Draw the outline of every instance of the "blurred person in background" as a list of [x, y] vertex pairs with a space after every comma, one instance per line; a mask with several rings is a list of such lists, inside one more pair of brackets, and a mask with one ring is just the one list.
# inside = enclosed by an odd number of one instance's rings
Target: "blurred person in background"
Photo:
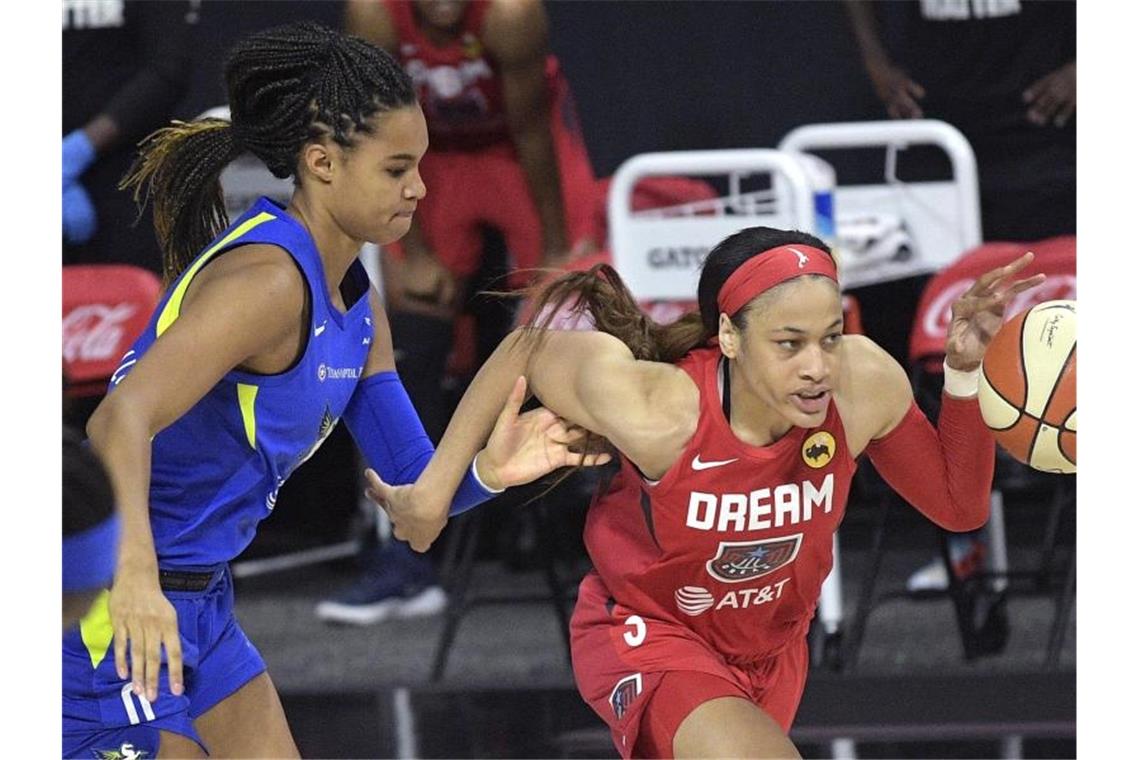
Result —
[[150, 224], [135, 224], [139, 212], [128, 195], [116, 189], [132, 162], [136, 142], [169, 120], [189, 85], [199, 0], [170, 0], [166, 2], [145, 2], [137, 0], [65, 0], [63, 7], [62, 64], [62, 106], [63, 128], [62, 158], [63, 264], [127, 263], [156, 272], [161, 270], [161, 253]]
[[109, 586], [112, 580], [120, 526], [110, 482], [101, 461], [84, 443], [78, 431], [65, 426], [63, 430], [62, 459], [62, 614], [64, 631], [73, 628], [87, 612], [100, 591]]
[[[873, 3], [862, 0], [844, 0], [865, 69], [890, 119], [932, 118], [948, 122], [965, 134], [977, 160], [984, 241], [1036, 241], [1056, 235], [1076, 235], [1076, 2], [1037, 2], [1014, 0], [978, 3], [967, 0], [919, 0], [903, 3]], [[985, 569], [986, 530], [948, 536], [952, 569], [961, 580]], [[938, 557], [915, 572], [907, 581], [908, 590], [916, 594], [944, 590], [949, 582], [946, 563]]]
[[[529, 268], [558, 266], [573, 257], [595, 250], [594, 180], [567, 83], [548, 47], [548, 18], [539, 0], [348, 0], [346, 29], [392, 52], [412, 79], [426, 118], [431, 145], [419, 168], [431, 192], [421, 201], [408, 234], [383, 253], [384, 290], [399, 372], [431, 438], [440, 439], [453, 404], [441, 388], [465, 299], [482, 285], [474, 279], [488, 255], [486, 229], [496, 231], [506, 247], [507, 284], [520, 287], [530, 280]], [[316, 605], [316, 616], [331, 623], [371, 624], [393, 617], [411, 617], [440, 613], [447, 603], [432, 558], [413, 553], [401, 541], [367, 545], [361, 558], [363, 573], [343, 590]], [[482, 341], [488, 354], [510, 328], [509, 318]]]

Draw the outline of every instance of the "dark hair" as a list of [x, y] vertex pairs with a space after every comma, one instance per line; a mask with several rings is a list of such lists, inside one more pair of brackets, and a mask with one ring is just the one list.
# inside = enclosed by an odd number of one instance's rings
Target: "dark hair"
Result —
[[84, 531], [102, 522], [111, 516], [114, 510], [114, 500], [111, 483], [100, 459], [83, 442], [82, 436], [76, 431], [65, 426], [63, 430], [62, 457], [62, 527], [63, 537]]
[[228, 223], [219, 178], [226, 165], [246, 150], [256, 155], [278, 179], [294, 175], [299, 154], [305, 142], [327, 136], [344, 148], [352, 148], [356, 132], [372, 133], [368, 120], [375, 114], [417, 103], [412, 80], [387, 52], [359, 38], [345, 35], [311, 21], [278, 26], [252, 35], [235, 45], [224, 68], [232, 120], [206, 119], [188, 123], [176, 121], [140, 142], [140, 152], [119, 189], [132, 189], [141, 208], [153, 198], [155, 229], [163, 249], [165, 281], [171, 282]]
[[[811, 234], [759, 226], [743, 229], [723, 240], [710, 251], [703, 264], [698, 286], [698, 311], [690, 312], [671, 324], [661, 325], [646, 315], [614, 269], [609, 264], [599, 264], [586, 271], [569, 273], [545, 285], [537, 286], [534, 310], [528, 326], [542, 328], [548, 327], [558, 308], [565, 305], [574, 313], [589, 312], [596, 329], [617, 337], [630, 348], [637, 359], [673, 363], [696, 347], [704, 344], [718, 333], [720, 310], [716, 299], [726, 280], [745, 262], [763, 251], [783, 245], [794, 244], [815, 247], [832, 255], [826, 244]], [[738, 328], [745, 327], [745, 308], [731, 317]]]

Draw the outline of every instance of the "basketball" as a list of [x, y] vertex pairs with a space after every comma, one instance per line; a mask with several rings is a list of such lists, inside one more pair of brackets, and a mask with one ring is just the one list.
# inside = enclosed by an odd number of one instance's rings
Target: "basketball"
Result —
[[1038, 470], [1057, 473], [1076, 473], [1077, 427], [1076, 400], [1076, 301], [1055, 300], [1041, 303], [1015, 316], [1002, 326], [989, 346], [983, 360], [979, 391], [979, 401], [983, 417], [998, 443], [1016, 459]]

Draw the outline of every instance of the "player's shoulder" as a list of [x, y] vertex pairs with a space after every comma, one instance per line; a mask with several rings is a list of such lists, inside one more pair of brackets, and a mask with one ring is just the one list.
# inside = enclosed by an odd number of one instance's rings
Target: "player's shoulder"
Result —
[[842, 350], [840, 378], [834, 390], [846, 426], [851, 426], [855, 438], [860, 438], [860, 430], [873, 436], [881, 432], [882, 427], [899, 418], [909, 408], [913, 395], [908, 375], [896, 359], [871, 339], [858, 335], [846, 335], [842, 340]]
[[545, 52], [548, 32], [548, 20], [541, 0], [491, 0], [484, 17], [481, 37], [489, 52], [502, 59], [527, 59], [539, 52]]
[[247, 305], [271, 307], [272, 312], [283, 314], [297, 313], [304, 307], [308, 288], [303, 274], [290, 253], [278, 245], [261, 243], [253, 243], [237, 246], [209, 263], [196, 277], [192, 288], [187, 292], [186, 307], [190, 307], [194, 301], [208, 298], [224, 300], [240, 297]]
[[888, 352], [868, 337], [860, 335], [845, 335], [842, 340], [842, 361], [844, 372], [849, 380], [860, 386], [870, 383], [886, 383], [890, 385], [897, 385], [901, 379], [904, 384], [908, 383], [904, 369]]

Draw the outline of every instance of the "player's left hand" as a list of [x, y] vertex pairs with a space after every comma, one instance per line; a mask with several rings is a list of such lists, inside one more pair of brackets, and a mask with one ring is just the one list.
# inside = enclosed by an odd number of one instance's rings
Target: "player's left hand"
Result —
[[582, 451], [589, 433], [583, 428], [570, 424], [548, 409], [540, 407], [523, 414], [519, 413], [526, 396], [526, 380], [521, 375], [517, 380], [484, 449], [477, 458], [479, 476], [486, 486], [495, 490], [527, 483], [564, 466], [593, 466], [607, 463], [611, 458], [608, 453]]
[[1016, 260], [1007, 265], [990, 271], [979, 277], [967, 291], [954, 302], [951, 308], [952, 316], [947, 335], [946, 350], [946, 362], [953, 370], [972, 371], [980, 366], [986, 348], [1003, 323], [1005, 308], [1013, 297], [1044, 282], [1045, 274], [1038, 274], [1028, 278], [1010, 281], [1011, 277], [1026, 268], [1034, 260], [1033, 252], [1027, 252]]
[[1023, 100], [1027, 105], [1026, 118], [1035, 125], [1042, 126], [1052, 123], [1057, 128], [1065, 126], [1076, 110], [1076, 79], [1075, 62], [1070, 62], [1042, 77], [1023, 92]]

